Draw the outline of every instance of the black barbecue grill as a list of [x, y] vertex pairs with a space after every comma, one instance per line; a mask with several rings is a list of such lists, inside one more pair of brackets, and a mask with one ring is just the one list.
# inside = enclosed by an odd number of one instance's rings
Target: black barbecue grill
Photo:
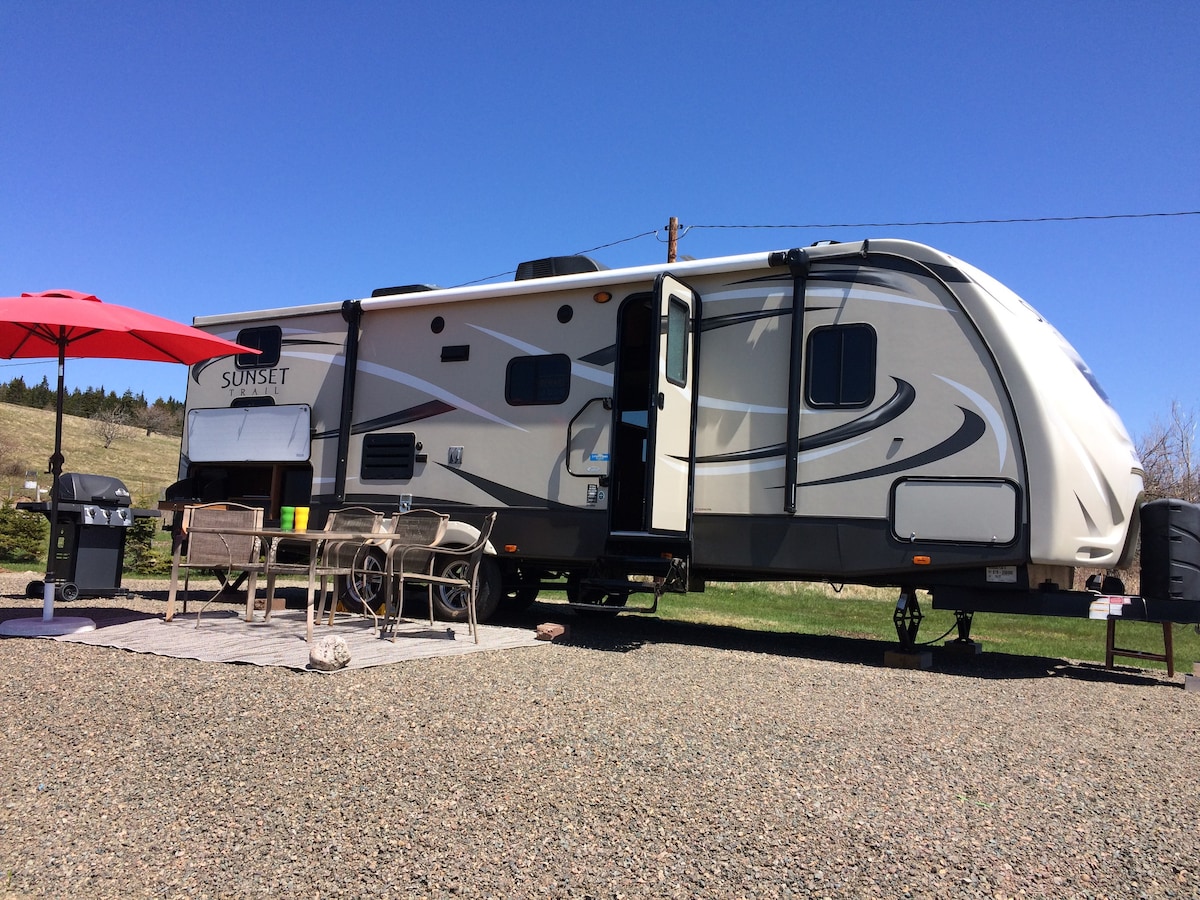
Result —
[[[137, 518], [159, 517], [158, 510], [132, 508], [129, 491], [119, 479], [109, 476], [75, 473], [61, 473], [57, 485], [58, 537], [57, 546], [51, 546], [46, 577], [56, 583], [58, 596], [67, 602], [81, 596], [109, 597], [125, 593], [121, 585], [124, 552], [127, 530]], [[52, 516], [52, 501], [18, 502], [18, 509]], [[27, 596], [41, 596], [43, 582], [33, 582], [27, 588]]]

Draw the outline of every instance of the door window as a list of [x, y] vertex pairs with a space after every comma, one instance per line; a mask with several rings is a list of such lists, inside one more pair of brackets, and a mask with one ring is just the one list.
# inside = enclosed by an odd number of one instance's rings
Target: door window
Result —
[[684, 387], [687, 383], [689, 317], [688, 304], [672, 295], [669, 300], [667, 312], [667, 333], [665, 370], [668, 381], [677, 386]]

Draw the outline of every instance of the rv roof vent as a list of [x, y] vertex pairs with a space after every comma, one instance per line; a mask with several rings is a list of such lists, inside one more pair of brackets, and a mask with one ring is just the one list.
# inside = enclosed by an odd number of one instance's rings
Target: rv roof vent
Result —
[[378, 297], [401, 294], [429, 291], [438, 289], [436, 285], [422, 284], [412, 284], [407, 285], [375, 289], [371, 292], [371, 297]]
[[600, 271], [608, 268], [588, 257], [579, 255], [551, 257], [520, 263], [517, 269], [516, 280], [521, 280]]

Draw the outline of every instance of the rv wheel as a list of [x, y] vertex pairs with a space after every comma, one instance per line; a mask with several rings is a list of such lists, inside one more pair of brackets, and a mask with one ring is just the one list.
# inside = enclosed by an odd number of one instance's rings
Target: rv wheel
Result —
[[[476, 598], [476, 614], [479, 622], [487, 622], [495, 613], [503, 593], [503, 581], [499, 565], [493, 557], [485, 556], [480, 562], [478, 576], [478, 586]], [[434, 616], [441, 619], [456, 622], [466, 622], [468, 618], [467, 596], [465, 589], [435, 586], [433, 593]], [[468, 562], [460, 557], [437, 557], [434, 563], [434, 574], [450, 577], [463, 577]]]
[[355, 565], [359, 570], [352, 576], [337, 576], [335, 584], [338, 601], [347, 609], [353, 612], [365, 612], [368, 608], [377, 612], [381, 611], [385, 562], [381, 553], [372, 547], [366, 554], [361, 556]]
[[526, 610], [536, 601], [539, 594], [541, 581], [544, 575], [541, 571], [521, 569], [516, 572], [516, 579], [512, 582], [506, 583], [503, 604], [505, 609], [515, 612], [520, 612]]

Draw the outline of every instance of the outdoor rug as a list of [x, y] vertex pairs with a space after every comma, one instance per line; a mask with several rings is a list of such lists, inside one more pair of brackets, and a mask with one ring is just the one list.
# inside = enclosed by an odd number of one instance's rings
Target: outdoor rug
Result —
[[[239, 610], [205, 611], [197, 628], [196, 615], [178, 615], [169, 624], [160, 616], [139, 617], [130, 621], [127, 615], [109, 623], [93, 615], [98, 627], [92, 631], [55, 637], [54, 640], [117, 648], [135, 652], [195, 660], [283, 667], [299, 671], [316, 671], [309, 666], [309, 646], [305, 640], [305, 610], [283, 610], [273, 613], [269, 621], [245, 622]], [[370, 620], [342, 615], [331, 629], [322, 623], [314, 627], [314, 644], [327, 635], [338, 635], [346, 640], [351, 659], [345, 670], [384, 665], [422, 658], [460, 655], [480, 651], [545, 646], [550, 642], [536, 640], [534, 630], [480, 625], [478, 645], [472, 640], [467, 624], [437, 623], [432, 629], [427, 621], [406, 621], [397, 626], [395, 641], [381, 639], [373, 632]]]

